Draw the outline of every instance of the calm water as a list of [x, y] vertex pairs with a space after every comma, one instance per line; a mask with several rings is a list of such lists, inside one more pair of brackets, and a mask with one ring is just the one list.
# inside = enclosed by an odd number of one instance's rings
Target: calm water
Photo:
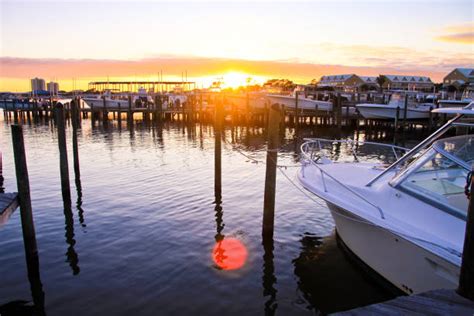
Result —
[[[265, 161], [265, 130], [260, 127], [226, 127], [222, 147], [222, 204], [215, 203], [214, 178], [214, 132], [212, 126], [171, 122], [155, 125], [137, 121], [132, 130], [124, 122], [120, 129], [116, 122], [92, 127], [90, 120], [83, 120], [79, 136], [81, 174], [80, 183], [75, 183], [72, 165], [71, 128], [67, 127], [69, 163], [73, 201], [72, 210], [64, 209], [60, 188], [57, 132], [51, 123], [24, 124], [24, 130], [40, 265], [40, 274], [45, 300], [45, 312], [49, 315], [174, 315], [207, 314], [211, 315], [308, 314], [328, 313], [371, 303], [392, 297], [348, 260], [336, 244], [333, 220], [327, 208], [319, 205], [302, 195], [281, 173], [277, 174], [274, 245], [263, 249], [261, 238], [265, 165], [252, 160]], [[19, 213], [18, 209], [0, 230], [0, 305], [17, 300], [31, 301], [32, 295], [26, 269]], [[249, 252], [243, 268], [231, 271], [220, 269], [213, 261], [212, 252], [216, 239], [239, 239]], [[0, 148], [3, 153], [5, 185], [7, 191], [16, 191], [10, 128], [1, 115], [0, 124]], [[284, 172], [294, 180], [298, 164], [297, 145], [293, 140], [295, 130], [287, 129], [279, 160], [280, 164], [289, 166]], [[302, 134], [333, 137], [329, 130], [307, 128]], [[362, 130], [358, 139], [385, 136], [380, 133], [365, 134]], [[82, 196], [77, 192], [78, 184], [82, 190]]]

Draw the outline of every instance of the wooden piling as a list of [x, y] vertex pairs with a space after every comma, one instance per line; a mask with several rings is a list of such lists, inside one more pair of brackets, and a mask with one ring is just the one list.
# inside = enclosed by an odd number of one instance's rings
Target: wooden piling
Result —
[[214, 179], [216, 200], [221, 200], [221, 193], [222, 181], [221, 176], [222, 172], [221, 161], [221, 139], [222, 135], [223, 115], [223, 104], [217, 100], [215, 108], [215, 121], [214, 125], [215, 133], [215, 153], [214, 157], [215, 167], [215, 175]]
[[394, 124], [394, 128], [395, 132], [397, 131], [399, 122], [400, 114], [400, 108], [401, 107], [397, 106], [396, 111], [396, 115]]
[[404, 103], [404, 107], [403, 112], [404, 110], [403, 117], [403, 128], [405, 128], [407, 118], [408, 104], [408, 94], [405, 94]]
[[39, 315], [44, 315], [44, 293], [42, 289], [42, 285], [39, 272], [39, 262], [36, 239], [32, 210], [31, 201], [29, 180], [22, 127], [18, 125], [11, 125], [12, 137], [18, 193], [18, 199], [20, 207], [20, 213], [24, 245], [26, 261], [27, 265], [28, 277], [33, 298], [34, 306]]
[[281, 119], [281, 109], [276, 103], [270, 107], [269, 112], [267, 144], [266, 173], [265, 180], [264, 209], [262, 231], [262, 235], [264, 239], [273, 239], [275, 198], [276, 180], [277, 157], [279, 142], [279, 130]]
[[337, 128], [340, 129], [341, 129], [342, 123], [342, 107], [341, 94], [339, 93], [337, 93], [337, 100], [336, 105], [337, 103], [337, 113], [336, 120]]
[[0, 152], [0, 193], [4, 193], [5, 192], [4, 188], [3, 184], [4, 185], [3, 168], [2, 152]]
[[70, 204], [71, 202], [70, 186], [68, 166], [67, 148], [64, 118], [64, 110], [62, 105], [58, 104], [55, 108], [58, 136], [58, 144], [59, 150], [60, 166], [61, 184], [63, 200], [65, 204]]
[[299, 124], [299, 110], [298, 103], [299, 91], [295, 91], [295, 114], [294, 119], [295, 119], [294, 123], [297, 128]]
[[73, 155], [73, 162], [74, 166], [75, 178], [80, 178], [79, 152], [78, 151], [78, 137], [77, 133], [78, 133], [79, 107], [78, 102], [74, 102], [71, 104], [72, 108], [73, 117], [72, 122], [72, 129], [73, 129], [72, 133]]
[[[470, 195], [466, 225], [464, 244], [463, 250], [462, 261], [460, 272], [459, 284], [457, 292], [462, 296], [471, 300], [474, 301], [474, 196], [474, 181], [471, 180], [470, 187]], [[474, 172], [474, 168], [472, 168], [470, 172]]]
[[128, 106], [127, 119], [129, 123], [132, 123], [133, 121], [132, 103], [132, 97], [130, 94], [128, 97]]

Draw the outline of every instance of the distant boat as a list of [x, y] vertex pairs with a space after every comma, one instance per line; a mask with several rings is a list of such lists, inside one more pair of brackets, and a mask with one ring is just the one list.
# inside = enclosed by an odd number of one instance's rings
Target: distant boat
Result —
[[447, 99], [439, 100], [439, 104], [441, 108], [450, 107], [462, 107], [467, 105], [471, 102], [474, 101], [474, 88], [467, 87], [464, 91], [462, 95], [460, 100], [453, 100]]
[[296, 107], [296, 93], [298, 93], [298, 109], [305, 110], [310, 110], [328, 112], [332, 111], [333, 107], [332, 102], [328, 101], [324, 101], [316, 100], [305, 97], [304, 93], [295, 90], [292, 95], [267, 94], [267, 97], [273, 105], [275, 103], [286, 106], [284, 108], [295, 109]]
[[[406, 294], [414, 294], [441, 288], [456, 289], [458, 284], [467, 217], [468, 201], [464, 189], [474, 158], [474, 135], [470, 134], [440, 139], [464, 116], [474, 117], [474, 102], [465, 108], [435, 109], [435, 113], [456, 114], [454, 118], [411, 150], [391, 145], [341, 140], [308, 139], [302, 146], [302, 167], [298, 175], [299, 181], [305, 188], [325, 201], [334, 219], [338, 235], [349, 250], [373, 270]], [[344, 151], [354, 157], [353, 161], [337, 160]], [[362, 161], [361, 153], [365, 154], [367, 161]], [[369, 152], [370, 145], [378, 145]], [[388, 155], [395, 157], [391, 162]]]
[[[364, 103], [356, 105], [357, 109], [362, 116], [367, 119], [395, 119], [397, 114], [397, 108], [399, 108], [399, 118], [404, 119], [405, 108], [404, 95], [397, 93], [393, 93], [388, 104], [376, 104]], [[429, 118], [430, 110], [434, 108], [432, 103], [415, 103], [409, 102], [406, 111], [406, 119], [410, 120], [417, 119], [425, 119]]]
[[[100, 108], [104, 108], [104, 100], [105, 102], [105, 107], [112, 110], [123, 109], [127, 109], [129, 105], [129, 101], [127, 96], [119, 96], [121, 95], [113, 96], [110, 91], [111, 90], [106, 90], [102, 95], [84, 96], [82, 99], [88, 107]], [[132, 100], [132, 108], [141, 108], [146, 106], [146, 104], [153, 104], [153, 99], [149, 96], [144, 88], [140, 88], [137, 94], [133, 95]]]

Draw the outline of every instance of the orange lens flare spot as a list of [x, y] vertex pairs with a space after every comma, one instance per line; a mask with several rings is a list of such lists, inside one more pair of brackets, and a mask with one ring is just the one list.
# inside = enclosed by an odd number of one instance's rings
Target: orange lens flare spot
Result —
[[248, 254], [246, 247], [238, 239], [232, 238], [228, 238], [221, 241], [217, 242], [213, 249], [212, 256], [215, 263], [218, 267], [224, 270], [235, 270], [241, 268], [245, 264]]

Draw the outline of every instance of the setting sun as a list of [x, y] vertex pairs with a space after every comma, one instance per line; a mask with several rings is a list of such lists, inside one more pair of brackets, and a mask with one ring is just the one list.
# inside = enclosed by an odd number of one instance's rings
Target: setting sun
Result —
[[254, 84], [261, 84], [265, 82], [265, 78], [262, 76], [256, 76], [241, 72], [236, 72], [232, 71], [227, 73], [222, 76], [223, 86], [225, 88], [236, 88]]

